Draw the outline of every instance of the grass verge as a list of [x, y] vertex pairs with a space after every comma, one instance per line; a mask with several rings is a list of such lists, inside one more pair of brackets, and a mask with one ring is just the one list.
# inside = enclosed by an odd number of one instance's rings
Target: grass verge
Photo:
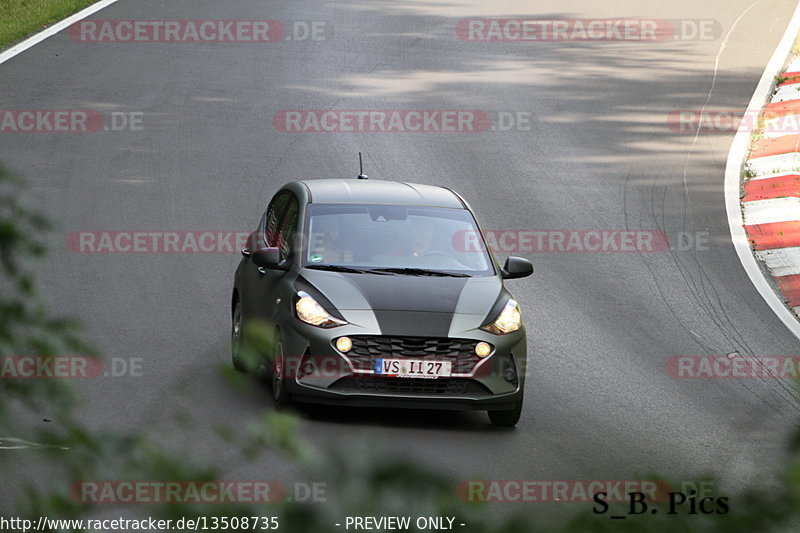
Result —
[[69, 16], [94, 3], [97, 0], [0, 0], [0, 49], [5, 48], [43, 29], [47, 26]]

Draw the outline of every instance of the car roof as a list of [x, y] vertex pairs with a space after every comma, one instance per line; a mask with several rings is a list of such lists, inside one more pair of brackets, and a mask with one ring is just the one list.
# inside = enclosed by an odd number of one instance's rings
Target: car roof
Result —
[[309, 190], [309, 203], [344, 203], [367, 204], [408, 205], [465, 209], [465, 204], [458, 195], [449, 189], [443, 187], [410, 183], [377, 180], [357, 179], [318, 179], [300, 181]]

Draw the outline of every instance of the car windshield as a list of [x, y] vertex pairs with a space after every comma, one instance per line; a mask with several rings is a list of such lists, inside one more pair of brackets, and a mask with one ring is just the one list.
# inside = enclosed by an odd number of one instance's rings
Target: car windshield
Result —
[[307, 212], [304, 266], [315, 268], [331, 266], [363, 270], [388, 269], [391, 273], [416, 275], [443, 273], [474, 275], [493, 275], [495, 271], [471, 213], [464, 209], [387, 205], [309, 204]]

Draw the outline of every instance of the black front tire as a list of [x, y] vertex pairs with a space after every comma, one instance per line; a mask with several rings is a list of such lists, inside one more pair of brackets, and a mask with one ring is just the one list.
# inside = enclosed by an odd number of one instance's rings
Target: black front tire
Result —
[[488, 411], [488, 415], [491, 422], [494, 426], [503, 427], [514, 427], [518, 422], [521, 416], [522, 408], [522, 401], [518, 401], [514, 409], [509, 410], [493, 411]]
[[284, 407], [291, 403], [290, 395], [286, 388], [286, 374], [287, 374], [285, 357], [283, 351], [283, 346], [282, 342], [278, 341], [275, 352], [272, 368], [272, 385], [273, 399], [277, 407]]
[[240, 357], [242, 344], [242, 317], [241, 304], [237, 299], [234, 309], [232, 319], [231, 342], [231, 352], [232, 364], [235, 369], [241, 372], [247, 372], [247, 369]]

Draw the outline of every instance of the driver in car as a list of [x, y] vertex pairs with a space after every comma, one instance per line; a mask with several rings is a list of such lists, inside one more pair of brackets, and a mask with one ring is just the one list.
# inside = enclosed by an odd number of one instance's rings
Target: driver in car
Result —
[[411, 245], [411, 251], [410, 255], [414, 257], [420, 257], [427, 253], [434, 251], [441, 251], [435, 244], [435, 231], [431, 225], [423, 224], [418, 223], [415, 233], [416, 237]]
[[340, 222], [333, 217], [327, 217], [333, 219], [330, 223], [325, 226], [321, 233], [316, 233], [312, 241], [312, 249], [309, 255], [309, 261], [316, 263], [330, 264], [335, 265], [345, 265], [352, 264], [353, 260], [353, 251], [344, 247], [341, 235]]

